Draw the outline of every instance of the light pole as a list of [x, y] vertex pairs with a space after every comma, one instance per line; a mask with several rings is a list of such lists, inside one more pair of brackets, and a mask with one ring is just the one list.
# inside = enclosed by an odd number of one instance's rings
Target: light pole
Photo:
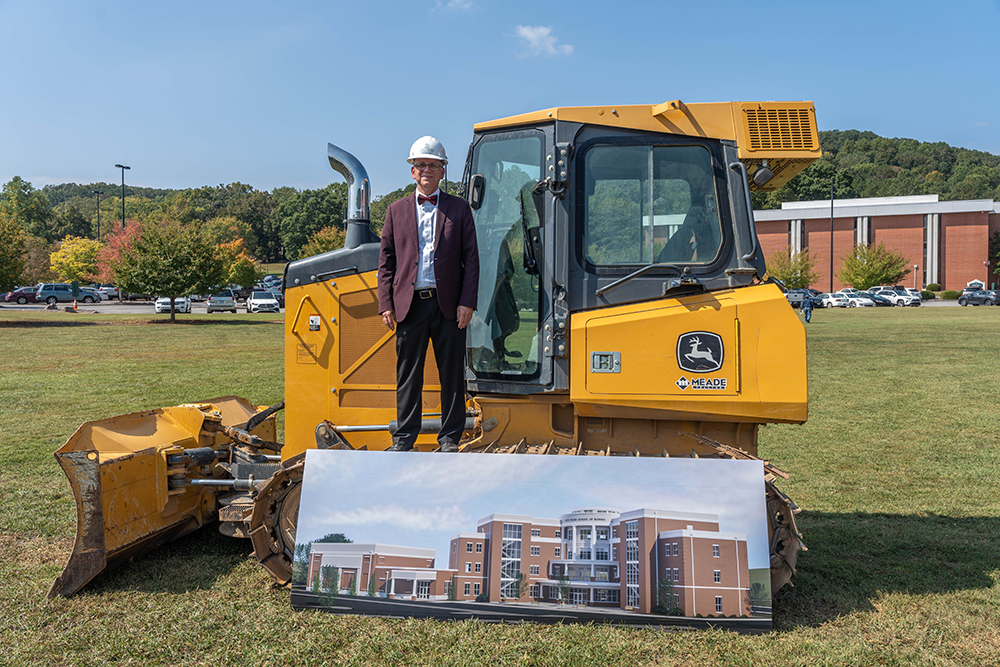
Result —
[[131, 167], [120, 164], [116, 164], [115, 167], [122, 170], [122, 227], [123, 231], [125, 227], [125, 190], [124, 171], [129, 169]]
[[989, 270], [990, 260], [986, 260], [984, 261], [984, 265], [986, 268], [986, 279], [984, 282], [984, 289], [986, 289], [986, 286], [989, 285]]
[[917, 287], [917, 277], [918, 265], [914, 265], [913, 270], [914, 268], [914, 289], [918, 288]]
[[96, 195], [97, 203], [97, 240], [100, 241], [100, 199], [101, 193], [95, 190], [91, 192]]
[[834, 223], [834, 177], [831, 175], [831, 194], [830, 199], [831, 203], [830, 212], [830, 292], [833, 293], [833, 261]]

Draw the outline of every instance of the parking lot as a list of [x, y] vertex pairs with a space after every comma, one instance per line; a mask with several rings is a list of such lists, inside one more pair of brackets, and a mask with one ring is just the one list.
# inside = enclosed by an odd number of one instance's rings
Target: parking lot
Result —
[[[140, 314], [168, 318], [170, 313], [154, 314], [154, 305], [152, 301], [134, 301], [128, 302], [104, 301], [96, 304], [83, 304], [78, 302], [78, 309], [82, 312], [90, 312], [122, 314]], [[6, 310], [43, 311], [48, 307], [43, 303], [37, 303], [21, 305], [14, 303], [0, 303], [0, 308]], [[206, 314], [206, 302], [192, 302], [192, 314]], [[243, 302], [237, 305], [239, 315], [245, 315]], [[232, 317], [231, 313], [216, 313], [212, 316], [223, 317]], [[62, 310], [72, 304], [58, 304], [57, 309]], [[177, 317], [183, 317], [188, 314], [177, 312]]]

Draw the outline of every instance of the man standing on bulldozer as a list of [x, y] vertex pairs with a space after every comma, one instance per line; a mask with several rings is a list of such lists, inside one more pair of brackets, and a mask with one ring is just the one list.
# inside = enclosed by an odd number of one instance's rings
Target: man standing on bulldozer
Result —
[[406, 197], [391, 204], [387, 209], [381, 240], [378, 273], [379, 311], [385, 324], [396, 331], [397, 377], [397, 430], [393, 436], [392, 451], [411, 451], [421, 430], [424, 365], [428, 343], [433, 343], [441, 386], [441, 426], [438, 438], [441, 452], [457, 452], [465, 422], [465, 330], [477, 305], [479, 281], [478, 247], [472, 213], [467, 201], [440, 191], [439, 185], [448, 161], [443, 145], [433, 137], [424, 136], [412, 145], [407, 162], [411, 165], [411, 175], [417, 183], [415, 198]]

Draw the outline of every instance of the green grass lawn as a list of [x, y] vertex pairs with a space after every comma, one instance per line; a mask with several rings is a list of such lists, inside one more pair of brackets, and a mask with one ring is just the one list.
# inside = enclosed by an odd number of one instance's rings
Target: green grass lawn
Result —
[[761, 430], [761, 454], [792, 476], [780, 486], [804, 509], [798, 521], [810, 550], [801, 555], [795, 585], [775, 594], [775, 632], [756, 637], [719, 632], [668, 632], [571, 625], [543, 626], [375, 619], [290, 611], [288, 591], [271, 589], [267, 575], [249, 558], [250, 544], [204, 529], [98, 578], [72, 599], [46, 600], [45, 595], [72, 548], [76, 517], [72, 496], [52, 453], [85, 420], [234, 393], [266, 405], [282, 398], [282, 329], [279, 317], [258, 315], [221, 320], [183, 314], [176, 325], [141, 317], [0, 311], [0, 601], [0, 665], [184, 664], [189, 665], [448, 665], [1000, 665], [1000, 458], [997, 441], [1000, 387], [1000, 308], [819, 309], [808, 326], [810, 418], [805, 426], [768, 426]]

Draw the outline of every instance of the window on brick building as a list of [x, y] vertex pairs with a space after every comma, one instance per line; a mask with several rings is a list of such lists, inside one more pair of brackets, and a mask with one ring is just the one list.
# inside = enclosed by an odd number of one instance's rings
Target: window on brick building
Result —
[[470, 593], [470, 583], [466, 582], [464, 585], [464, 595], [469, 597]]
[[476, 563], [475, 564], [475, 572], [477, 573], [481, 573], [482, 565], [482, 563], [478, 562]]
[[713, 557], [717, 557], [716, 558], [720, 557], [719, 545], [713, 545], [712, 547], [713, 553]]
[[476, 553], [482, 553], [483, 549], [483, 544], [481, 543], [476, 543]]
[[716, 613], [722, 613], [723, 608], [722, 607], [722, 597], [720, 596], [716, 596], [715, 599], [715, 605]]
[[672, 546], [672, 555], [677, 557], [678, 553], [678, 543], [673, 543]]
[[472, 563], [470, 562], [466, 562], [465, 566], [465, 570], [467, 573], [471, 572]]
[[471, 542], [467, 542], [467, 552], [470, 553], [472, 552], [473, 548], [473, 543]]
[[679, 569], [677, 568], [673, 568], [672, 573], [673, 571], [673, 581], [679, 581]]
[[531, 565], [530, 568], [530, 574], [533, 575], [539, 575], [540, 573], [540, 566], [536, 565]]
[[719, 570], [714, 570], [714, 583], [721, 583], [721, 571]]
[[556, 546], [555, 549], [554, 557], [557, 558], [561, 558], [561, 547]]
[[475, 583], [474, 586], [474, 593], [477, 597], [480, 594], [481, 590], [481, 584], [479, 583]]
[[530, 549], [530, 555], [533, 556], [540, 556], [540, 546], [531, 546]]

